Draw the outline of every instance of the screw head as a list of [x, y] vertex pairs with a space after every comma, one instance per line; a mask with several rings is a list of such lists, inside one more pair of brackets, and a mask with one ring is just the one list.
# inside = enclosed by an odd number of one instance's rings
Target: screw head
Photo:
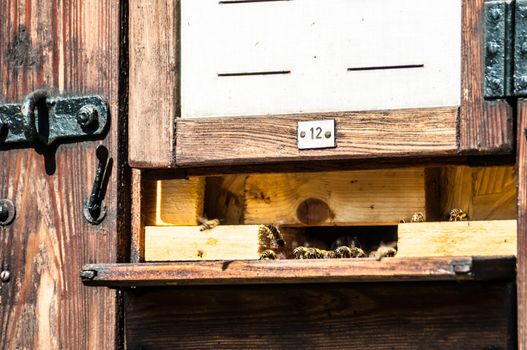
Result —
[[0, 272], [0, 279], [5, 283], [9, 281], [10, 279], [10, 272], [8, 270], [4, 270]]
[[498, 53], [500, 49], [500, 45], [497, 42], [493, 41], [491, 42], [489, 42], [487, 46], [487, 53], [492, 56], [494, 56]]
[[523, 89], [527, 88], [527, 75], [522, 75], [518, 80], [518, 87], [523, 90]]
[[330, 137], [331, 139], [332, 133], [331, 131], [330, 131], [326, 131], [325, 133], [325, 137], [329, 139]]
[[490, 11], [490, 16], [492, 20], [496, 21], [500, 18], [502, 14], [502, 10], [498, 8], [495, 8]]
[[301, 131], [300, 133], [300, 137], [303, 138], [306, 136], [306, 132], [305, 131]]
[[15, 218], [16, 213], [16, 209], [13, 202], [7, 199], [0, 199], [0, 226], [6, 226], [12, 223]]
[[94, 126], [98, 121], [98, 115], [99, 115], [98, 111], [95, 106], [91, 105], [86, 105], [81, 108], [78, 112], [76, 116], [78, 124], [83, 128], [89, 128]]

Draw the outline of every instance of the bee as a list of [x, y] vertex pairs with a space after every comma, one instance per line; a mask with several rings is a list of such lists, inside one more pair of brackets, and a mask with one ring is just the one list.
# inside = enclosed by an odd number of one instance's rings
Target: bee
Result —
[[276, 242], [276, 243], [279, 247], [283, 247], [285, 244], [285, 242], [281, 233], [277, 225], [260, 225], [259, 229], [259, 233], [264, 235], [265, 236], [272, 242]]
[[303, 259], [306, 257], [304, 257], [308, 249], [308, 248], [301, 246], [299, 246], [293, 250], [293, 254], [296, 260], [297, 259]]
[[343, 246], [352, 247], [356, 247], [361, 248], [361, 245], [357, 238], [358, 237], [342, 236], [338, 238], [331, 244], [331, 249], [335, 251], [338, 248]]
[[325, 250], [321, 250], [322, 255], [322, 259], [335, 259], [337, 257], [335, 252], [330, 250], [329, 251]]
[[201, 225], [200, 226], [200, 231], [203, 231], [210, 230], [220, 225], [220, 220], [218, 219], [214, 219], [210, 220], [205, 217], [201, 217], [198, 219]]
[[468, 220], [468, 216], [467, 213], [460, 209], [456, 208], [449, 210], [449, 221], [453, 222], [454, 221], [466, 221]]
[[370, 253], [370, 257], [374, 257], [378, 261], [382, 260], [385, 257], [391, 257], [395, 256], [397, 253], [396, 247], [395, 249], [396, 244], [397, 243], [393, 242], [386, 244], [382, 241], [381, 243], [377, 250], [375, 250]]
[[261, 253], [259, 260], [276, 260], [277, 258], [277, 256], [275, 252], [271, 250], [265, 250], [265, 251]]
[[322, 255], [320, 249], [314, 248], [307, 248], [307, 250], [304, 255], [304, 258], [307, 259], [320, 259]]
[[352, 250], [347, 246], [341, 246], [335, 249], [335, 254], [337, 258], [351, 258], [352, 256]]
[[423, 213], [421, 212], [415, 212], [412, 216], [410, 222], [413, 223], [418, 223], [425, 222], [425, 218]]

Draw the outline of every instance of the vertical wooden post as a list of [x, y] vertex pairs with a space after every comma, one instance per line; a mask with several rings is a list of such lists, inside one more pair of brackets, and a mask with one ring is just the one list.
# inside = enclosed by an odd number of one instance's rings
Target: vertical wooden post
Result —
[[517, 253], [517, 286], [518, 316], [517, 320], [518, 326], [518, 348], [521, 350], [527, 349], [527, 99], [519, 100], [518, 107], [518, 140], [517, 144], [518, 184], [518, 237], [517, 244], [518, 248]]

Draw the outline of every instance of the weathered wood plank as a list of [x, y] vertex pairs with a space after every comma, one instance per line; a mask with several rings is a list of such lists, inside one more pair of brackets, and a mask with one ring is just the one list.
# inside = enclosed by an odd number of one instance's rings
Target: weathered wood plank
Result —
[[459, 151], [465, 154], [511, 153], [513, 149], [514, 139], [512, 112], [512, 108], [505, 100], [491, 101], [484, 101], [485, 33], [484, 0], [463, 0], [463, 17], [462, 68], [462, 94], [459, 124]]
[[295, 285], [237, 287], [235, 292], [232, 287], [135, 289], [127, 291], [127, 345], [133, 349], [202, 349], [206, 348], [225, 349], [354, 349], [367, 348], [383, 350], [404, 349], [514, 349], [513, 320], [510, 316], [515, 310], [510, 301], [514, 287], [511, 283], [442, 283], [378, 284], [353, 284], [335, 285], [321, 284], [300, 287]]
[[516, 233], [517, 229], [516, 220], [497, 220], [493, 221], [440, 222], [411, 223], [398, 225], [398, 249], [397, 258], [431, 256], [483, 256], [516, 255]]
[[[0, 98], [5, 102], [21, 102], [25, 95], [38, 88], [49, 88], [53, 93], [67, 95], [98, 94], [106, 98], [111, 112], [111, 126], [105, 140], [77, 142], [59, 146], [54, 155], [49, 155], [47, 161], [32, 149], [0, 149], [0, 198], [11, 198], [16, 204], [18, 216], [11, 226], [0, 229], [0, 267], [11, 272], [10, 282], [0, 284], [0, 349], [109, 349], [119, 346], [117, 297], [115, 291], [84, 288], [77, 274], [82, 264], [93, 262], [109, 262], [124, 261], [128, 255], [123, 232], [129, 230], [127, 174], [122, 167], [126, 158], [126, 147], [122, 143], [126, 138], [126, 79], [119, 80], [119, 64], [126, 64], [126, 47], [119, 47], [121, 42], [126, 42], [127, 24], [127, 2], [112, 0], [64, 1], [22, 0], [0, 0]], [[99, 226], [89, 224], [82, 215], [82, 207], [92, 188], [97, 164], [95, 150], [100, 143], [106, 146], [114, 163], [104, 202], [108, 215]]]
[[518, 259], [517, 266], [517, 301], [518, 313], [517, 317], [518, 329], [518, 348], [522, 350], [527, 350], [527, 180], [527, 100], [523, 99], [518, 102], [518, 142], [517, 146], [518, 192], [518, 240], [517, 245], [518, 249], [517, 254]]
[[409, 168], [407, 169], [377, 170], [349, 172], [251, 175], [247, 178], [245, 186], [245, 205], [244, 224], [251, 224], [330, 225], [374, 225], [397, 224], [402, 219], [409, 218], [415, 212], [426, 212], [424, 168]]
[[192, 285], [304, 283], [364, 282], [379, 281], [395, 281], [468, 280], [483, 280], [499, 278], [512, 278], [514, 275], [515, 257], [475, 257], [433, 257], [431, 258], [386, 258], [378, 262], [372, 258], [350, 259], [309, 260], [239, 261], [211, 261], [131, 264], [109, 264], [85, 265], [82, 271], [93, 271], [93, 278], [84, 278], [85, 285], [118, 287], [133, 286]]
[[[455, 155], [457, 150], [456, 137], [456, 122], [458, 115], [458, 108], [439, 108], [431, 109], [367, 112], [333, 113], [322, 113], [314, 115], [286, 115], [267, 117], [186, 118], [177, 120], [177, 128], [176, 161], [178, 166], [186, 167], [255, 164], [275, 162], [327, 160], [417, 156], [422, 157]], [[337, 148], [326, 150], [297, 150], [297, 121], [336, 119], [336, 132]]]
[[132, 0], [130, 4], [130, 53], [129, 80], [130, 84], [129, 103], [129, 164], [134, 167], [149, 167], [166, 168], [174, 165], [174, 120], [179, 113], [179, 64], [180, 60], [179, 49], [179, 17], [178, 13], [179, 1], [175, 0], [164, 1], [158, 0]]

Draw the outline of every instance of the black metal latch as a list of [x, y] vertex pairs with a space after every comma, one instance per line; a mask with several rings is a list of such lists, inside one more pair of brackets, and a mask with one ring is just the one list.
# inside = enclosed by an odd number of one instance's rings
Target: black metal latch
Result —
[[22, 104], [0, 104], [0, 147], [13, 144], [28, 144], [40, 152], [61, 140], [93, 137], [104, 133], [109, 119], [107, 105], [101, 96], [64, 97], [49, 97], [47, 90], [38, 90], [27, 95]]
[[491, 99], [498, 98], [527, 96], [527, 0], [486, 0], [485, 5], [485, 33], [486, 37], [485, 66], [485, 97]]

